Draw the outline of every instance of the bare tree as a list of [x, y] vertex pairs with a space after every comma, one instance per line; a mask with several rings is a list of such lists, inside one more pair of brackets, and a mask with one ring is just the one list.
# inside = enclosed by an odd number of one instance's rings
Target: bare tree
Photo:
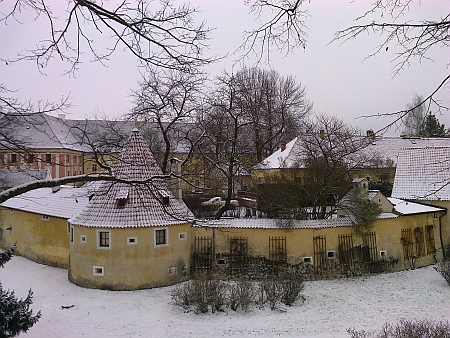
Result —
[[[52, 8], [55, 4], [45, 0], [16, 0], [4, 5], [2, 12], [7, 13], [0, 17], [0, 22], [7, 23], [13, 20], [21, 22], [23, 13], [29, 11], [34, 12], [35, 18], [43, 17], [48, 23], [50, 34], [48, 38], [40, 43], [34, 48], [14, 59], [4, 60], [8, 62], [16, 62], [22, 60], [34, 60], [40, 70], [45, 67], [52, 58], [56, 56], [69, 64], [68, 72], [75, 72], [82, 61], [82, 49], [85, 45], [95, 61], [106, 62], [117, 49], [125, 49], [145, 64], [188, 72], [193, 67], [197, 67], [210, 62], [214, 59], [201, 56], [211, 29], [205, 28], [205, 23], [195, 24], [195, 10], [186, 4], [176, 7], [171, 0], [161, 0], [157, 7], [155, 1], [146, 0], [120, 1], [115, 4], [83, 0], [74, 0], [68, 1], [65, 16], [61, 18], [57, 16]], [[94, 37], [98, 34], [109, 34], [109, 45], [104, 46], [94, 43]], [[102, 43], [107, 40], [103, 38]]]
[[251, 139], [256, 157], [257, 162], [260, 162], [279, 147], [280, 143], [284, 142], [288, 139], [294, 138], [299, 133], [299, 125], [304, 117], [311, 112], [312, 106], [306, 99], [306, 89], [291, 76], [285, 77], [281, 76], [274, 70], [269, 71], [257, 68], [244, 69], [235, 74], [236, 97], [235, 101], [245, 113], [250, 125], [249, 130], [252, 135]]
[[305, 22], [308, 15], [308, 11], [302, 8], [306, 0], [251, 0], [246, 2], [256, 19], [262, 19], [262, 23], [257, 28], [248, 30], [244, 34], [244, 40], [239, 49], [242, 53], [240, 60], [244, 60], [251, 55], [255, 55], [258, 64], [263, 61], [270, 63], [270, 53], [273, 48], [286, 54], [290, 53], [297, 48], [306, 48], [306, 32]]
[[198, 149], [207, 163], [213, 168], [212, 173], [216, 173], [220, 186], [226, 181], [226, 198], [225, 203], [218, 211], [215, 217], [220, 218], [226, 210], [230, 209], [230, 203], [233, 192], [234, 181], [236, 177], [241, 171], [245, 169], [245, 155], [248, 155], [248, 142], [246, 142], [246, 137], [247, 127], [252, 123], [247, 120], [245, 111], [236, 103], [236, 96], [235, 76], [225, 73], [218, 78], [217, 90], [210, 97], [212, 98], [207, 107], [199, 115], [199, 125], [202, 131], [201, 140], [198, 145]]
[[351, 185], [352, 178], [350, 172], [354, 168], [360, 167], [365, 160], [361, 155], [361, 150], [365, 148], [370, 142], [366, 137], [362, 137], [359, 129], [347, 125], [341, 120], [335, 117], [331, 117], [324, 115], [318, 115], [316, 121], [305, 122], [305, 129], [301, 136], [302, 146], [298, 155], [303, 161], [306, 173], [305, 182], [305, 191], [309, 204], [311, 216], [313, 218], [321, 219], [330, 217], [332, 212], [334, 212], [333, 208], [327, 208], [345, 195], [348, 191]]
[[147, 124], [155, 123], [162, 137], [164, 146], [163, 153], [163, 159], [161, 164], [163, 172], [165, 172], [170, 155], [174, 147], [175, 138], [180, 138], [175, 134], [181, 134], [186, 133], [187, 126], [186, 122], [193, 122], [193, 114], [201, 98], [200, 91], [201, 87], [205, 80], [204, 74], [198, 73], [185, 73], [170, 69], [162, 69], [150, 68], [143, 76], [139, 84], [139, 89], [133, 92], [135, 104], [133, 111], [129, 114], [129, 118], [143, 122]]
[[[400, 22], [401, 18], [410, 8], [413, 2], [412, 0], [403, 1], [383, 0], [377, 0], [369, 10], [357, 19], [360, 22], [365, 19], [369, 19], [369, 15], [374, 13], [379, 14], [383, 18], [388, 18], [388, 22], [378, 22], [371, 20], [367, 23], [357, 24], [336, 32], [333, 41], [342, 41], [353, 40], [361, 35], [372, 34], [379, 35], [383, 37], [382, 41], [368, 57], [374, 56], [383, 51], [388, 51], [394, 44], [399, 50], [393, 60], [394, 64], [393, 71], [395, 75], [401, 72], [405, 67], [409, 67], [414, 58], [418, 58], [421, 63], [424, 60], [430, 60], [429, 51], [434, 48], [445, 48], [449, 47], [450, 35], [449, 36], [450, 22], [450, 13], [443, 13], [441, 18], [427, 19], [417, 22]], [[401, 122], [412, 110], [416, 109], [424, 104], [436, 106], [439, 111], [448, 111], [450, 108], [435, 98], [436, 94], [441, 90], [447, 87], [450, 82], [450, 74], [443, 74], [443, 80], [437, 84], [435, 89], [430, 93], [420, 102], [415, 102], [414, 107], [410, 107], [404, 110], [379, 114], [378, 116], [393, 116], [394, 120], [388, 125], [384, 129]], [[424, 2], [420, 5], [425, 6]]]
[[404, 117], [403, 122], [405, 128], [403, 132], [404, 133], [409, 136], [418, 137], [421, 133], [422, 127], [425, 121], [426, 109], [423, 98], [422, 96], [417, 95], [413, 98], [412, 102], [407, 104], [406, 109], [409, 113]]

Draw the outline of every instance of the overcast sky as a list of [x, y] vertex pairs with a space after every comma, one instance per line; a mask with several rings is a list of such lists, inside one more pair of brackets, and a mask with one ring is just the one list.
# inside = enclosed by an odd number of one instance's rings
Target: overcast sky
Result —
[[[433, 60], [414, 60], [410, 67], [394, 77], [392, 71], [396, 48], [393, 46], [374, 57], [365, 60], [366, 56], [373, 52], [380, 41], [378, 35], [367, 35], [340, 45], [336, 43], [329, 44], [335, 32], [354, 24], [354, 19], [363, 14], [373, 1], [343, 0], [311, 0], [304, 5], [310, 14], [306, 22], [308, 36], [306, 50], [300, 49], [286, 57], [273, 50], [270, 67], [285, 75], [292, 75], [307, 88], [307, 98], [313, 103], [315, 112], [338, 116], [348, 123], [361, 128], [378, 130], [388, 123], [388, 119], [360, 119], [364, 115], [372, 115], [393, 112], [404, 108], [416, 94], [428, 96], [448, 73], [449, 49], [436, 47], [430, 50], [429, 55]], [[25, 61], [6, 65], [5, 61], [0, 64], [0, 82], [10, 89], [19, 90], [14, 94], [22, 100], [33, 100], [56, 101], [65, 96], [70, 95], [73, 107], [68, 110], [68, 118], [77, 119], [89, 118], [96, 114], [100, 116], [117, 117], [129, 112], [132, 107], [131, 90], [137, 88], [139, 73], [136, 60], [130, 55], [119, 50], [105, 66], [91, 62], [91, 54], [82, 55], [83, 62], [75, 78], [64, 74], [64, 64], [55, 57], [44, 70], [45, 76], [39, 73], [34, 63]], [[244, 4], [244, 0], [192, 0], [191, 5], [200, 9], [199, 20], [204, 19], [210, 28], [215, 28], [211, 37], [209, 55], [223, 55], [234, 51], [242, 43], [242, 32], [256, 26], [254, 16]], [[0, 24], [0, 58], [7, 58], [34, 46], [48, 33], [48, 27], [41, 22], [33, 24], [17, 24], [10, 21], [7, 26]], [[426, 0], [419, 7], [418, 1], [403, 20], [436, 20], [446, 15], [450, 8], [449, 0]], [[235, 56], [231, 56], [207, 69], [213, 75], [217, 75], [224, 69], [229, 72], [236, 71], [238, 66], [232, 67]], [[439, 93], [439, 98], [449, 105], [449, 87]], [[450, 115], [437, 115], [440, 121], [450, 128]], [[0, 11], [5, 12], [6, 6], [11, 5], [12, 1], [0, 2]], [[401, 130], [391, 129], [388, 135], [399, 135]], [[60, 6], [64, 2], [49, 1], [52, 6]], [[363, 23], [372, 19], [383, 21], [379, 17], [370, 17]], [[246, 66], [253, 66], [250, 60]]]

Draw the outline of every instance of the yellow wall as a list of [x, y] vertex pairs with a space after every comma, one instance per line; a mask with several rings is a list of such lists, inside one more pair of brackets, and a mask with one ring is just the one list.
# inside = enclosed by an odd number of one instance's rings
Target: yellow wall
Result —
[[[286, 247], [288, 263], [295, 264], [303, 262], [303, 257], [314, 257], [313, 238], [317, 236], [326, 236], [326, 251], [334, 250], [338, 258], [339, 241], [337, 236], [347, 234], [352, 234], [353, 227], [341, 227], [317, 229], [266, 229], [244, 228], [224, 228], [220, 229], [193, 227], [193, 247], [195, 236], [212, 236], [215, 241], [215, 254], [229, 254], [230, 237], [246, 237], [248, 241], [249, 256], [269, 258], [269, 237], [286, 237]], [[411, 269], [410, 262], [405, 262], [403, 258], [403, 251], [401, 239], [401, 229], [410, 227], [412, 232], [416, 227], [430, 225], [434, 226], [435, 245], [438, 250], [436, 260], [442, 260], [442, 252], [439, 237], [439, 218], [433, 218], [433, 213], [419, 215], [405, 216], [389, 219], [381, 219], [375, 222], [372, 230], [376, 235], [378, 256], [381, 250], [387, 250], [387, 258], [399, 259], [399, 263], [394, 270]], [[435, 256], [428, 255], [418, 258], [414, 261], [415, 267], [423, 266], [435, 263]], [[353, 246], [362, 245], [362, 238], [353, 234]]]
[[20, 211], [1, 207], [0, 240], [0, 246], [4, 249], [11, 246], [17, 241], [17, 248], [15, 253], [36, 262], [59, 267], [68, 267], [69, 257], [69, 237], [67, 223], [66, 219], [49, 216], [49, 220], [43, 220], [43, 215]]
[[[154, 230], [163, 228], [148, 227], [144, 228], [124, 228], [102, 229], [77, 226], [73, 226], [74, 241], [70, 246], [70, 257], [69, 278], [73, 283], [85, 287], [118, 290], [130, 290], [166, 286], [180, 282], [189, 273], [190, 257], [190, 224], [172, 225], [168, 227], [168, 246], [154, 247]], [[111, 248], [97, 248], [97, 234], [98, 230], [110, 230]], [[104, 276], [94, 276], [93, 270], [95, 266], [103, 267]], [[128, 245], [128, 237], [136, 237], [138, 243]], [[180, 233], [184, 233], [187, 237], [183, 239], [179, 238]], [[85, 236], [86, 242], [81, 242], [81, 236]], [[169, 268], [175, 268], [173, 273], [169, 274]]]

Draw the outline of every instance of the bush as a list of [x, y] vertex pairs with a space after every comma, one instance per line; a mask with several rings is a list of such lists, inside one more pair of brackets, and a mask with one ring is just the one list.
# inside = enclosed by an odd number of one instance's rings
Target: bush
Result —
[[238, 281], [234, 284], [229, 286], [229, 305], [232, 310], [236, 312], [239, 307], [245, 312], [249, 309], [254, 302], [255, 296], [256, 298], [256, 293], [254, 283], [246, 281]]
[[216, 278], [212, 275], [204, 274], [200, 274], [194, 279], [178, 285], [174, 288], [171, 294], [173, 300], [175, 304], [182, 307], [186, 310], [192, 309], [197, 313], [203, 313], [221, 311], [227, 306], [236, 312], [240, 307], [243, 311], [247, 311], [255, 304], [255, 299], [258, 295], [257, 303], [261, 308], [268, 304], [272, 310], [277, 309], [280, 303], [290, 306], [302, 295], [300, 293], [303, 289], [303, 281], [301, 277], [290, 274], [282, 275], [261, 281], [256, 282], [244, 281], [239, 281], [231, 283], [227, 283]]
[[436, 271], [440, 273], [443, 278], [445, 279], [449, 286], [450, 284], [450, 261], [444, 261], [439, 263], [434, 267]]
[[356, 331], [352, 329], [347, 330], [351, 338], [450, 338], [450, 326], [448, 322], [435, 322], [427, 320], [402, 320], [395, 325], [387, 324], [384, 325], [380, 332], [376, 332]]

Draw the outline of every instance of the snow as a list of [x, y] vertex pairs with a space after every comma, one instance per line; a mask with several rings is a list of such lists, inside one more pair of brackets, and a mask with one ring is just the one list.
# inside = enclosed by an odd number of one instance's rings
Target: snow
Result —
[[[415, 270], [365, 277], [307, 282], [303, 294], [306, 300], [286, 309], [276, 311], [255, 309], [249, 312], [228, 312], [198, 315], [192, 312], [186, 312], [172, 303], [170, 294], [173, 287], [126, 292], [85, 289], [72, 284], [67, 280], [67, 270], [43, 265], [15, 256], [0, 272], [0, 279], [5, 289], [14, 289], [18, 297], [25, 298], [30, 287], [34, 293], [33, 311], [41, 310], [43, 318], [24, 336], [29, 337], [251, 337], [349, 337], [346, 328], [354, 328], [358, 330], [377, 330], [386, 322], [395, 322], [402, 319], [450, 320], [450, 288], [432, 266]], [[69, 310], [61, 308], [73, 305]]]
[[421, 204], [403, 200], [395, 198], [388, 197], [387, 199], [395, 206], [395, 211], [403, 215], [406, 215], [423, 213], [438, 212], [445, 211], [445, 209], [426, 205]]

